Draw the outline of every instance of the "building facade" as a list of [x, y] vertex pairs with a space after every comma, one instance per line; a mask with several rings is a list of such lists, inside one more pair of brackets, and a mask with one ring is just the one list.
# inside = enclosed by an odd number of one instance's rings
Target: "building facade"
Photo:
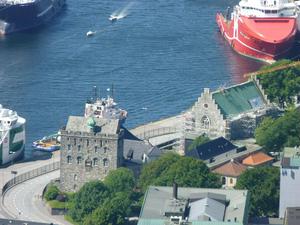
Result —
[[285, 212], [288, 207], [300, 207], [300, 197], [299, 199], [300, 193], [300, 148], [285, 148], [283, 154], [281, 161], [280, 182], [280, 192], [279, 215], [280, 218], [284, 218]]
[[232, 86], [228, 88], [223, 88], [213, 92], [211, 92], [207, 87], [198, 99], [192, 109], [192, 113], [194, 117], [195, 124], [194, 125], [194, 132], [199, 135], [203, 134], [207, 134], [210, 138], [214, 138], [222, 136], [228, 139], [240, 139], [253, 137], [254, 131], [257, 126], [265, 116], [275, 115], [278, 111], [277, 107], [270, 103], [267, 98], [257, 80], [249, 80], [247, 82]]
[[103, 180], [110, 170], [114, 170], [121, 166], [123, 162], [123, 131], [120, 127], [120, 121], [117, 119], [90, 118], [71, 116], [70, 115], [66, 128], [61, 130], [61, 152], [60, 171], [61, 169], [60, 182], [62, 191], [77, 191], [87, 182], [93, 180]]

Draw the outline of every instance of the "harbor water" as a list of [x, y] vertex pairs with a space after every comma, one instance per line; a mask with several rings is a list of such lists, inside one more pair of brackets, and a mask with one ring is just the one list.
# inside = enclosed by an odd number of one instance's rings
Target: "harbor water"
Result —
[[[115, 89], [115, 100], [129, 112], [126, 127], [131, 128], [140, 124], [177, 114], [185, 110], [193, 104], [201, 93], [204, 87], [215, 89], [244, 81], [243, 74], [258, 69], [262, 64], [238, 55], [227, 45], [218, 31], [215, 21], [216, 12], [225, 10], [228, 5], [235, 5], [237, 1], [225, 0], [212, 1], [204, 0], [141, 0], [135, 1], [113, 0], [67, 0], [67, 5], [59, 16], [43, 27], [1, 38], [0, 43], [0, 104], [13, 109], [27, 119], [27, 151], [30, 148], [32, 141], [54, 132], [65, 125], [69, 115], [83, 115], [85, 100], [92, 95], [92, 86], [99, 86], [101, 96], [106, 96], [107, 90], [113, 82]], [[116, 10], [122, 11], [125, 17], [112, 24], [107, 18]], [[85, 36], [88, 31], [95, 31], [94, 35], [90, 37]]]

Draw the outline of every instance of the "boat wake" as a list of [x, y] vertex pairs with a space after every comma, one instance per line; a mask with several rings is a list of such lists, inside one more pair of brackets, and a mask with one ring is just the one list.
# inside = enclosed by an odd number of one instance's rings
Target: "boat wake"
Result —
[[120, 9], [117, 10], [112, 13], [109, 18], [110, 21], [114, 22], [118, 20], [122, 19], [128, 16], [130, 12], [131, 7], [133, 6], [134, 2], [131, 2], [127, 4], [124, 8]]

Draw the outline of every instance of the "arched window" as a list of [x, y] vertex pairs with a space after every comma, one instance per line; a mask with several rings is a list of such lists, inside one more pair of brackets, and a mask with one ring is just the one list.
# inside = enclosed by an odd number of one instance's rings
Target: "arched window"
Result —
[[202, 117], [201, 120], [201, 128], [208, 129], [210, 128], [210, 120], [209, 119], [206, 115]]
[[78, 177], [76, 173], [74, 176], [74, 181], [77, 181], [78, 179]]
[[234, 179], [230, 178], [230, 184], [233, 184], [233, 180]]
[[108, 167], [109, 163], [108, 159], [104, 158], [106, 159], [103, 159], [103, 166]]
[[98, 166], [98, 158], [94, 158], [93, 161], [93, 166]]
[[222, 184], [226, 184], [226, 178], [224, 177], [222, 177]]
[[77, 164], [81, 164], [82, 163], [82, 159], [79, 155], [79, 157], [77, 157]]
[[67, 162], [68, 164], [72, 164], [72, 157], [71, 156], [67, 156]]

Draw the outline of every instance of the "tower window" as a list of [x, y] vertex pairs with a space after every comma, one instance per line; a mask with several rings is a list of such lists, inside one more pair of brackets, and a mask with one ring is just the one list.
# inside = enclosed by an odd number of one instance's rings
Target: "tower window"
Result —
[[71, 156], [67, 156], [67, 162], [68, 164], [72, 164], [72, 157]]

